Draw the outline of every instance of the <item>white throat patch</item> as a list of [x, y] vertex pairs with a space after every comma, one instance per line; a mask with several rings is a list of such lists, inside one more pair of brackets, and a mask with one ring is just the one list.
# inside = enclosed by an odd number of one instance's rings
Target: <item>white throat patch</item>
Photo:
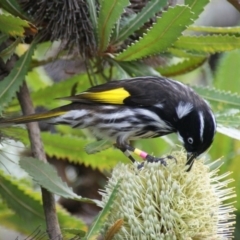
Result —
[[204, 124], [204, 119], [202, 111], [198, 111], [200, 112], [197, 114], [199, 114], [200, 124], [200, 138], [201, 142], [203, 142], [203, 138]]
[[190, 103], [187, 103], [180, 101], [179, 105], [176, 108], [176, 112], [179, 119], [183, 118], [185, 116], [191, 112], [193, 107], [194, 106]]

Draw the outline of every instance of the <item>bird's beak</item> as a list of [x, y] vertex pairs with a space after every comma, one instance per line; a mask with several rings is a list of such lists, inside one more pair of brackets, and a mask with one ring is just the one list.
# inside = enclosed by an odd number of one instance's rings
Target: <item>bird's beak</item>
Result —
[[197, 154], [195, 153], [187, 153], [187, 163], [185, 164], [189, 166], [187, 170], [188, 171], [190, 171], [194, 162], [195, 157], [196, 159]]

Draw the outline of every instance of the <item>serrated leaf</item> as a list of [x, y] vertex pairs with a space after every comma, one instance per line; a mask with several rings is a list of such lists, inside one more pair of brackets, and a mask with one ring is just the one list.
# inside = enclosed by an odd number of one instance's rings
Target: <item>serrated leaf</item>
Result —
[[176, 47], [182, 49], [201, 52], [214, 54], [212, 53], [228, 51], [240, 48], [240, 39], [239, 37], [224, 35], [214, 35], [208, 36], [210, 35], [206, 36], [182, 36], [178, 39], [174, 45]]
[[120, 17], [123, 12], [125, 7], [126, 7], [130, 4], [128, 0], [102, 0], [101, 3], [99, 14], [98, 23], [98, 48], [100, 52], [103, 52], [107, 48], [110, 38], [111, 32], [115, 24]]
[[[218, 64], [215, 72], [214, 85], [216, 88], [225, 90], [230, 91], [240, 92], [240, 66], [239, 68], [240, 60], [240, 50], [238, 49], [222, 54]], [[234, 84], [229, 84], [228, 78], [230, 80], [234, 80]]]
[[[7, 210], [5, 206], [0, 200], [0, 212], [1, 210], [0, 219], [1, 225], [17, 231], [24, 234], [29, 235], [36, 231], [43, 237], [44, 233], [46, 233], [45, 224], [45, 218], [43, 212], [41, 200], [41, 196], [39, 192], [35, 192], [31, 189], [26, 187], [26, 185], [22, 185], [19, 179], [15, 179], [11, 176], [9, 176], [0, 171], [0, 194], [9, 207]], [[57, 213], [59, 221], [61, 227], [66, 228], [77, 228], [80, 230], [86, 231], [87, 228], [85, 224], [79, 219], [70, 215], [70, 214], [59, 205], [57, 205]]]
[[134, 61], [130, 61], [132, 62], [117, 62], [122, 69], [128, 74], [128, 76], [132, 77], [145, 76], [160, 76], [160, 74], [152, 67], [140, 62]]
[[240, 27], [236, 26], [232, 27], [219, 27], [203, 26], [198, 26], [192, 25], [194, 26], [189, 26], [187, 30], [197, 32], [202, 32], [216, 34], [239, 34], [240, 31]]
[[240, 95], [236, 93], [234, 93], [223, 91], [213, 88], [198, 86], [193, 86], [192, 88], [205, 99], [210, 101], [211, 102], [215, 103], [226, 104], [230, 107], [239, 109], [240, 107]]
[[11, 15], [2, 15], [4, 14], [0, 15], [0, 31], [4, 33], [8, 34], [12, 36], [18, 36], [23, 37], [24, 35], [25, 29], [23, 28], [28, 28], [29, 26], [28, 22], [19, 18], [20, 17], [15, 17]]
[[162, 76], [171, 77], [178, 75], [184, 74], [193, 70], [197, 68], [203, 64], [206, 60], [206, 58], [202, 58], [198, 57], [200, 58], [194, 58], [186, 59], [183, 61], [176, 64], [169, 65], [157, 68], [155, 70], [160, 72]]
[[14, 16], [18, 16], [24, 19], [27, 19], [24, 13], [19, 5], [19, 3], [15, 0], [1, 0], [0, 3], [0, 7], [4, 9], [8, 12], [14, 15]]
[[111, 207], [116, 197], [119, 187], [120, 183], [118, 182], [114, 188], [108, 200], [108, 201], [102, 211], [98, 215], [96, 219], [91, 226], [88, 232], [84, 238], [84, 240], [89, 240], [96, 239], [98, 235], [99, 232], [103, 226], [108, 215], [110, 213]]
[[90, 143], [85, 146], [85, 151], [89, 154], [94, 154], [101, 151], [105, 150], [111, 147], [112, 147], [112, 143], [111, 143], [107, 140], [101, 140], [94, 142]]
[[[52, 86], [48, 86], [44, 88], [37, 91], [35, 91], [31, 93], [31, 97], [34, 103], [34, 105], [39, 106], [47, 106], [48, 109], [58, 107], [61, 105], [65, 104], [68, 102], [62, 100], [56, 99], [65, 96], [69, 96], [71, 93], [72, 86], [77, 83], [78, 83], [77, 88], [78, 91], [82, 91], [87, 89], [90, 85], [89, 83], [87, 74], [78, 74], [61, 82], [53, 84]], [[13, 100], [11, 104], [11, 111], [16, 111], [16, 108], [19, 109], [19, 105], [17, 101], [18, 100]]]
[[93, 203], [95, 203], [95, 200], [92, 200], [87, 198], [83, 198], [80, 196], [74, 193], [72, 189], [64, 182], [62, 180], [58, 175], [56, 171], [53, 166], [48, 163], [44, 163], [44, 162], [34, 158], [29, 157], [25, 157], [20, 159], [19, 164], [33, 179], [35, 181], [40, 185], [50, 191], [60, 196], [84, 202]]
[[209, 0], [200, 0], [202, 1], [196, 0], [186, 0], [184, 1], [185, 5], [188, 5], [191, 9], [191, 11], [195, 14], [192, 17], [192, 19], [196, 20], [202, 12], [203, 11], [205, 6], [211, 1]]
[[22, 217], [22, 220], [26, 221], [26, 225], [29, 222], [30, 225], [37, 226], [44, 224], [44, 215], [41, 203], [36, 197], [36, 192], [35, 195], [32, 191], [31, 196], [18, 182], [18, 180], [14, 180], [9, 176], [0, 171], [0, 194], [9, 207], [15, 211], [18, 215]]
[[[94, 169], [97, 168], [102, 171], [107, 169], [108, 170], [112, 169], [118, 162], [129, 162], [129, 159], [124, 156], [121, 151], [112, 148], [96, 154], [94, 155], [90, 155], [85, 152], [84, 147], [89, 143], [85, 139], [79, 138], [72, 136], [63, 136], [59, 134], [51, 134], [46, 132], [41, 134], [42, 139], [44, 144], [45, 150], [48, 156], [53, 157], [53, 156], [61, 160], [67, 160], [70, 162], [77, 164], [81, 163], [86, 166], [90, 166]], [[13, 127], [11, 128], [2, 128], [1, 132], [7, 136], [21, 141], [28, 146], [29, 142], [28, 136], [26, 130], [19, 128]]]
[[230, 127], [226, 127], [222, 125], [219, 124], [217, 127], [217, 130], [218, 132], [223, 134], [231, 138], [233, 138], [237, 140], [240, 140], [240, 130], [239, 130], [235, 128]]
[[238, 115], [232, 114], [234, 115], [218, 115], [216, 116], [217, 120], [217, 123], [223, 126], [227, 127], [236, 128], [240, 129], [240, 116]]
[[146, 6], [133, 18], [129, 20], [127, 24], [126, 24], [120, 29], [118, 37], [116, 41], [116, 42], [120, 42], [124, 40], [132, 34], [146, 23], [150, 18], [154, 17], [154, 16], [156, 13], [161, 11], [163, 7], [167, 4], [167, 0], [152, 0], [148, 2], [147, 2]]
[[0, 34], [0, 44], [8, 39], [8, 35], [4, 34]]
[[209, 55], [209, 54], [193, 51], [187, 50], [176, 48], [170, 47], [172, 48], [168, 48], [167, 53], [169, 53], [174, 56], [181, 58], [185, 58], [200, 57], [208, 57]]
[[13, 43], [6, 48], [0, 52], [0, 58], [2, 58], [4, 62], [5, 63], [6, 63], [8, 59], [12, 56], [17, 46], [22, 40], [21, 38], [17, 38]]
[[96, 38], [97, 34], [97, 20], [98, 22], [97, 17], [96, 0], [89, 0], [87, 1], [88, 7], [88, 9], [92, 25], [95, 36]]
[[177, 6], [173, 8], [170, 7], [167, 12], [163, 13], [161, 18], [158, 18], [156, 22], [150, 30], [137, 42], [128, 47], [125, 51], [117, 55], [115, 59], [118, 61], [129, 61], [134, 60], [145, 57], [165, 51], [169, 47], [174, 43], [186, 28], [186, 27], [192, 23], [191, 16], [192, 18], [192, 14], [189, 7], [184, 6]]
[[69, 233], [74, 235], [78, 237], [84, 237], [86, 233], [86, 232], [79, 229], [73, 228], [65, 228], [61, 230], [64, 232]]
[[1, 88], [0, 97], [0, 114], [3, 109], [4, 109], [14, 96], [16, 92], [17, 91], [24, 80], [28, 70], [31, 60], [36, 44], [33, 42], [26, 53], [22, 56], [19, 59], [15, 64], [12, 70], [7, 77], [4, 78], [0, 83], [0, 90]]

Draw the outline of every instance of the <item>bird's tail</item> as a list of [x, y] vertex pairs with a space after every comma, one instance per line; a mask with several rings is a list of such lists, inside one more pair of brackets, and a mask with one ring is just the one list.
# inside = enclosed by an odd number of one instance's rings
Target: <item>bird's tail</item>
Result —
[[38, 113], [29, 115], [24, 115], [19, 117], [7, 119], [0, 119], [0, 128], [5, 127], [6, 127], [17, 124], [25, 124], [25, 123], [41, 121], [49, 119], [60, 116], [61, 115], [67, 112], [59, 109], [54, 109], [56, 110], [47, 111], [42, 113]]

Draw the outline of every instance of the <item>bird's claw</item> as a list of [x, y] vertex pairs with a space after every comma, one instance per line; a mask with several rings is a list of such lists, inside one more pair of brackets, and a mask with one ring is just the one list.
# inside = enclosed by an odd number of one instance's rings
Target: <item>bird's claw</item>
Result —
[[[166, 160], [164, 159], [168, 159], [173, 160], [177, 163], [177, 162], [176, 158], [170, 155], [165, 156], [167, 157], [160, 158], [154, 157], [150, 155], [147, 155], [146, 160], [148, 162], [152, 162], [150, 163], [156, 162], [160, 162], [163, 166], [167, 166]], [[144, 161], [139, 164], [138, 165], [138, 169], [141, 169], [144, 165], [145, 162]]]

